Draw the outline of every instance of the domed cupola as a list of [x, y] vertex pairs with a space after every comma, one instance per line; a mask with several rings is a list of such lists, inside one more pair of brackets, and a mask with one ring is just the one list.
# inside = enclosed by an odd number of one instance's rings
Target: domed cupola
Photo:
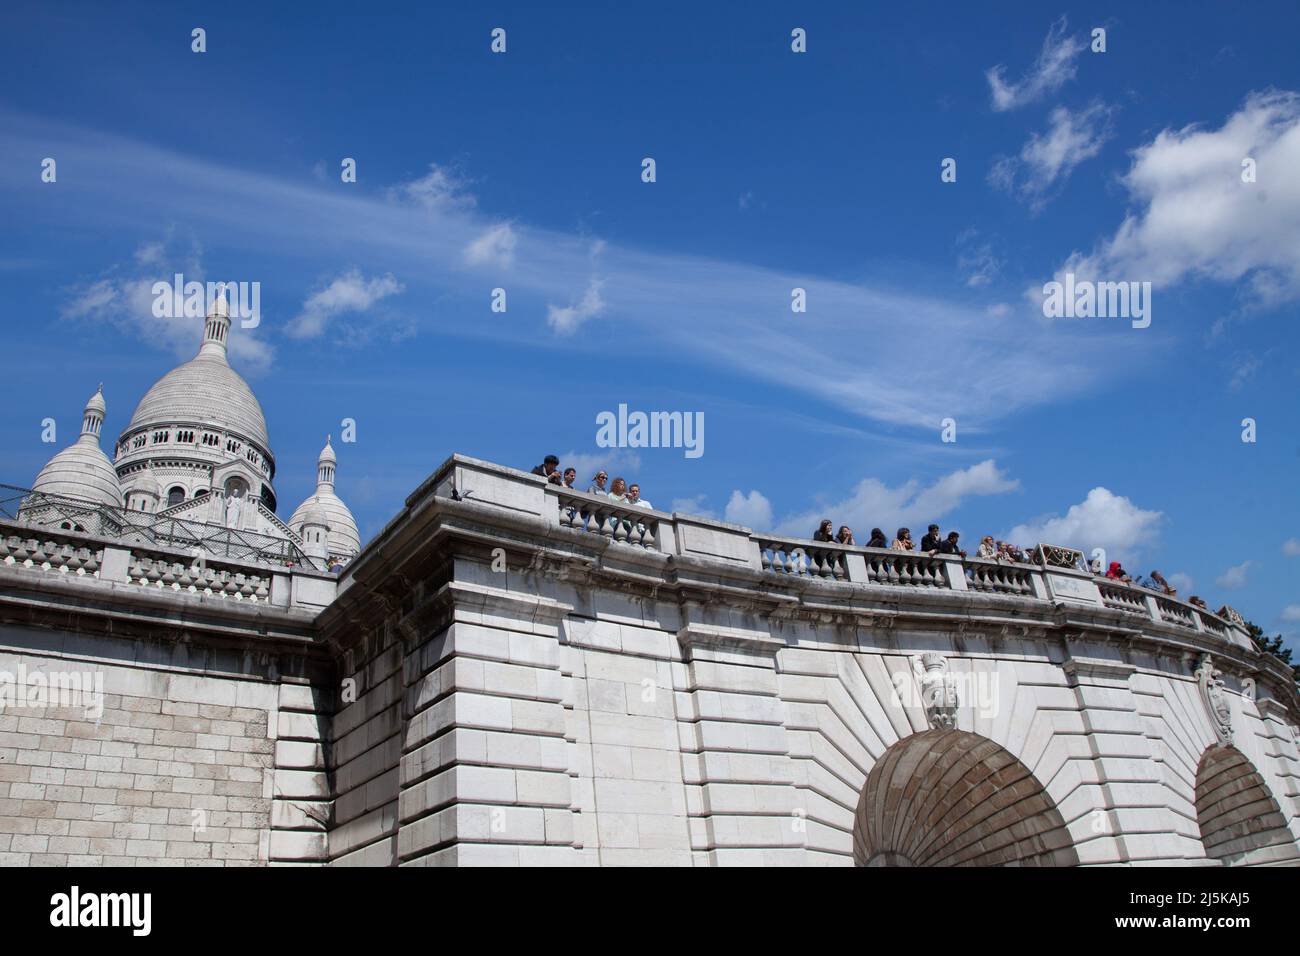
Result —
[[115, 464], [122, 488], [133, 507], [152, 496], [154, 482], [162, 484], [160, 507], [167, 509], [214, 493], [258, 498], [273, 512], [277, 504], [272, 482], [276, 471], [263, 410], [246, 381], [229, 365], [227, 353], [232, 326], [229, 307], [223, 294], [216, 296], [204, 320], [202, 341], [195, 357], [164, 375], [144, 395], [118, 441]]
[[336, 455], [327, 436], [327, 442], [318, 459], [317, 490], [297, 508], [288, 522], [290, 529], [300, 536], [309, 547], [314, 543], [307, 540], [309, 534], [316, 534], [323, 519], [329, 555], [335, 557], [350, 558], [360, 550], [359, 532], [351, 512], [334, 491]]
[[81, 432], [77, 441], [53, 456], [40, 472], [33, 483], [33, 490], [45, 494], [71, 497], [119, 508], [123, 506], [123, 496], [116, 471], [99, 444], [106, 408], [101, 386], [85, 405]]

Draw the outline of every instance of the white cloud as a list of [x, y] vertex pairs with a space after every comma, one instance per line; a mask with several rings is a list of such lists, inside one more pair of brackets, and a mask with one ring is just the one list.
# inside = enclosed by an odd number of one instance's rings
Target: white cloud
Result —
[[810, 537], [822, 519], [829, 518], [838, 527], [845, 523], [854, 530], [855, 538], [865, 542], [872, 527], [880, 527], [891, 539], [898, 526], [908, 526], [914, 530], [951, 513], [964, 501], [971, 497], [1001, 494], [1016, 490], [1020, 482], [1010, 478], [990, 459], [951, 473], [925, 486], [915, 479], [892, 488], [874, 478], [862, 479], [845, 498], [792, 516], [782, 521], [778, 529], [780, 533], [803, 538]]
[[590, 280], [582, 299], [577, 305], [564, 307], [548, 304], [547, 322], [554, 331], [562, 335], [572, 334], [585, 322], [600, 315], [605, 306], [600, 294], [602, 280], [594, 278]]
[[1252, 355], [1238, 355], [1232, 362], [1232, 372], [1228, 385], [1230, 390], [1237, 391], [1254, 378], [1256, 374], [1263, 364], [1262, 360]]
[[1231, 589], [1243, 587], [1247, 582], [1247, 572], [1254, 562], [1247, 560], [1238, 565], [1230, 567], [1215, 580], [1220, 587]]
[[1116, 495], [1103, 486], [1090, 490], [1083, 502], [1071, 506], [1065, 515], [1047, 515], [1015, 527], [1000, 537], [1023, 546], [1045, 543], [1077, 548], [1090, 557], [1093, 549], [1100, 548], [1106, 550], [1108, 560], [1133, 561], [1151, 542], [1158, 529], [1163, 513], [1139, 508], [1127, 498]]
[[509, 222], [492, 226], [469, 243], [465, 250], [465, 261], [471, 265], [491, 265], [507, 269], [514, 263], [514, 254], [517, 242], [517, 236]]
[[1038, 58], [1029, 71], [1019, 82], [1009, 83], [1005, 80], [1005, 66], [997, 65], [985, 72], [989, 83], [993, 109], [1000, 112], [1014, 109], [1033, 102], [1058, 89], [1075, 76], [1077, 71], [1075, 59], [1087, 46], [1081, 38], [1066, 36], [1068, 25], [1067, 20], [1063, 17], [1049, 28]]
[[165, 251], [164, 243], [160, 242], [143, 243], [136, 249], [135, 256], [136, 261], [142, 265], [154, 265], [162, 262]]
[[1300, 605], [1292, 605], [1285, 606], [1281, 614], [1281, 619], [1286, 622], [1300, 622]]
[[724, 521], [731, 523], [741, 525], [757, 531], [765, 531], [771, 528], [773, 524], [772, 508], [768, 499], [757, 490], [751, 490], [747, 495], [738, 490], [734, 490], [726, 506], [724, 513]]
[[357, 269], [351, 269], [333, 280], [324, 288], [310, 295], [303, 304], [301, 313], [288, 325], [287, 333], [292, 337], [302, 339], [320, 337], [332, 318], [342, 314], [365, 312], [382, 299], [402, 292], [405, 288], [390, 273], [367, 280]]
[[707, 496], [702, 494], [691, 497], [673, 499], [668, 511], [712, 519], [716, 517], [716, 512], [706, 506]]
[[[61, 308], [62, 318], [100, 323], [107, 322], [153, 347], [160, 347], [178, 358], [192, 359], [201, 344], [203, 320], [192, 316], [159, 317], [154, 314], [153, 283], [161, 281], [172, 284], [176, 273], [181, 273], [186, 281], [207, 282], [205, 271], [197, 250], [180, 251], [167, 242], [141, 244], [134, 255], [132, 264], [115, 266], [102, 277], [73, 290], [73, 295]], [[262, 374], [271, 368], [275, 350], [252, 329], [244, 328], [237, 320], [231, 327], [227, 345], [231, 360], [249, 374]]]
[[1003, 264], [1002, 260], [996, 255], [992, 241], [986, 238], [981, 239], [979, 231], [972, 228], [960, 234], [957, 239], [958, 256], [957, 265], [959, 272], [963, 274], [967, 287], [978, 288], [989, 284], [999, 273]]
[[1283, 544], [1282, 549], [1285, 556], [1300, 556], [1300, 539], [1290, 538]]
[[[1061, 269], [1082, 278], [1104, 277], [1129, 281], [1151, 281], [1157, 288], [1200, 277], [1222, 282], [1244, 281], [1247, 301], [1260, 306], [1300, 298], [1300, 176], [1300, 94], [1283, 90], [1249, 94], [1241, 108], [1213, 130], [1196, 125], [1161, 132], [1149, 143], [1134, 151], [1132, 166], [1122, 180], [1136, 206], [1111, 237], [1087, 255], [1075, 252]], [[1242, 183], [1242, 160], [1248, 156], [1256, 161], [1257, 182]]]
[[1051, 199], [1053, 188], [1063, 184], [1080, 163], [1097, 155], [1110, 136], [1109, 109], [1098, 102], [1075, 112], [1065, 107], [1057, 107], [1050, 113], [1048, 130], [1043, 134], [1033, 133], [1016, 158], [1003, 157], [994, 164], [989, 175], [989, 182], [996, 187], [1016, 194], [1036, 210], [1040, 209]]
[[1167, 576], [1167, 579], [1176, 589], [1184, 599], [1194, 593], [1194, 588], [1193, 579], [1187, 574], [1183, 572], [1176, 572]]
[[469, 182], [447, 167], [431, 162], [428, 172], [422, 177], [400, 185], [391, 190], [390, 194], [424, 208], [440, 212], [465, 211], [472, 209], [477, 203], [476, 197], [467, 191]]

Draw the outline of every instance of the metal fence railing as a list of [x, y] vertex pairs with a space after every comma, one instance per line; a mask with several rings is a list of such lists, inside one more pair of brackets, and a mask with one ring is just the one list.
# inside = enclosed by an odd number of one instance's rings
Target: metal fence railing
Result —
[[282, 566], [289, 565], [327, 571], [325, 560], [307, 555], [293, 540], [252, 531], [110, 506], [83, 499], [34, 491], [16, 486], [0, 484], [0, 518], [89, 534], [136, 544], [174, 547], [190, 552], [201, 551], [217, 558]]

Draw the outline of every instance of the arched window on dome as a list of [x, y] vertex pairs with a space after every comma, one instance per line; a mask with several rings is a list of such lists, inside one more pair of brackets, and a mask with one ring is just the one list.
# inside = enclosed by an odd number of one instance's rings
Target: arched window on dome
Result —
[[180, 486], [175, 486], [168, 490], [167, 506], [170, 507], [185, 501], [185, 489]]
[[198, 488], [194, 493], [194, 498], [197, 499], [202, 497], [206, 497], [209, 493], [209, 489], [205, 488]]

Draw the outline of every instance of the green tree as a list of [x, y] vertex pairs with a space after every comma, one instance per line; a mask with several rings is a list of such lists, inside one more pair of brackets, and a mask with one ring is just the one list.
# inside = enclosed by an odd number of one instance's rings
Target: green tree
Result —
[[1267, 637], [1262, 628], [1250, 621], [1245, 621], [1246, 628], [1257, 648], [1263, 652], [1271, 654], [1287, 665], [1291, 667], [1293, 677], [1300, 685], [1300, 664], [1292, 663], [1292, 650], [1283, 646], [1283, 638], [1280, 633], [1272, 637]]

